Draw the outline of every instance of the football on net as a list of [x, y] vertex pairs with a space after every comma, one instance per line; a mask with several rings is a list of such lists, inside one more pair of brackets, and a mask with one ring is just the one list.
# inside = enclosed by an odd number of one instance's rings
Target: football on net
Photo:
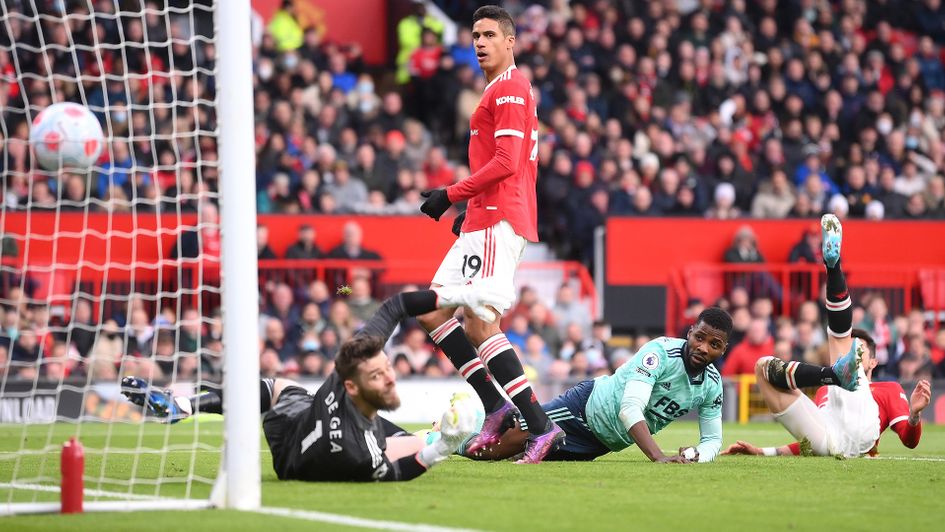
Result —
[[30, 141], [36, 161], [41, 168], [48, 171], [67, 170], [82, 172], [88, 171], [98, 159], [105, 145], [105, 140], [102, 128], [97, 118], [88, 108], [75, 103], [65, 102], [50, 105], [36, 116], [31, 124]]

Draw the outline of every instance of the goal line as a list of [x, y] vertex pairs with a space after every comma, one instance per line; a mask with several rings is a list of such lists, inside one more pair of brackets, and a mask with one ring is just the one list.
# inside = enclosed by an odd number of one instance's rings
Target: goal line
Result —
[[[475, 529], [446, 527], [435, 525], [371, 519], [317, 511], [277, 507], [261, 507], [253, 512], [262, 514], [308, 521], [379, 530], [434, 532], [475, 532]], [[104, 497], [124, 500], [85, 502], [83, 510], [92, 512], [164, 510], [168, 511], [209, 509], [214, 507], [210, 500], [177, 499], [92, 489], [84, 489], [84, 497]], [[57, 512], [60, 506], [59, 502], [37, 502], [33, 503], [0, 503], [0, 516], [47, 513]], [[0, 489], [13, 489], [53, 493], [59, 493], [60, 487], [49, 485], [0, 482]]]

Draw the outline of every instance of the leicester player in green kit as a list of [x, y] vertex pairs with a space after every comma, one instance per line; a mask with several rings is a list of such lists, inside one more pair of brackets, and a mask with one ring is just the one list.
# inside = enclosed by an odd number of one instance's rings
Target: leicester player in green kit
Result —
[[[722, 387], [720, 374], [711, 364], [725, 352], [732, 327], [732, 318], [724, 310], [714, 307], [702, 312], [685, 339], [661, 337], [646, 343], [633, 358], [618, 369], [615, 374], [581, 382], [543, 406], [544, 412], [567, 433], [565, 441], [549, 454], [544, 460], [592, 460], [607, 453], [619, 451], [636, 444], [651, 461], [684, 463], [712, 461], [720, 451], [722, 442]], [[694, 410], [698, 410], [700, 437], [698, 444], [668, 456], [663, 453], [652, 436], [676, 419]], [[458, 453], [478, 460], [497, 460], [512, 457], [524, 451], [527, 429], [517, 417], [507, 419], [509, 429], [504, 432], [498, 443], [477, 453], [469, 453], [461, 447]]]

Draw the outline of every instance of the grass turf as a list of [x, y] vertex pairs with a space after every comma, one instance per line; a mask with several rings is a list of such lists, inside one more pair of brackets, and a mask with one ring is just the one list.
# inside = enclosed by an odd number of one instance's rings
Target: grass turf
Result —
[[[904, 449], [893, 432], [887, 431], [880, 446], [882, 460], [814, 458], [720, 457], [714, 464], [684, 465], [653, 465], [635, 448], [588, 463], [547, 463], [536, 466], [519, 466], [509, 463], [479, 463], [455, 457], [416, 480], [408, 483], [328, 484], [277, 481], [267, 451], [263, 453], [263, 504], [383, 520], [491, 530], [625, 530], [629, 529], [790, 530], [937, 529], [945, 486], [945, 426], [926, 425], [918, 450]], [[247, 513], [216, 510], [195, 512], [167, 512], [99, 513], [69, 516], [49, 515], [0, 518], [0, 530], [124, 530], [215, 529], [253, 530], [350, 529], [333, 525]], [[220, 456], [211, 450], [195, 453], [176, 451], [163, 460], [157, 455], [109, 457], [104, 466], [96, 453], [87, 456], [87, 475], [104, 469], [115, 478], [136, 466], [138, 478], [153, 478], [161, 468], [169, 478], [181, 479], [190, 471], [212, 479]], [[108, 437], [112, 446], [134, 447], [139, 440], [151, 446], [192, 442], [199, 435], [200, 441], [218, 446], [222, 426], [217, 422], [186, 426], [117, 426], [109, 437], [105, 425], [83, 425], [83, 440], [89, 447], [101, 445]], [[58, 476], [58, 451], [15, 459], [24, 434], [22, 427], [0, 426], [0, 482], [10, 481], [17, 463], [17, 478]], [[726, 443], [742, 439], [761, 445], [785, 444], [789, 437], [778, 424], [725, 425]], [[658, 435], [657, 440], [665, 450], [693, 443], [699, 431], [694, 423], [677, 422]], [[75, 427], [57, 424], [50, 435], [48, 426], [28, 428], [26, 447], [36, 449], [65, 440]], [[177, 481], [158, 485], [152, 482], [133, 485], [134, 493], [183, 495], [185, 487]], [[16, 491], [13, 500], [56, 500], [57, 495]], [[196, 485], [191, 494], [206, 495], [209, 486]], [[0, 489], [0, 502], [11, 500], [10, 490]], [[119, 483], [101, 489], [129, 489]]]

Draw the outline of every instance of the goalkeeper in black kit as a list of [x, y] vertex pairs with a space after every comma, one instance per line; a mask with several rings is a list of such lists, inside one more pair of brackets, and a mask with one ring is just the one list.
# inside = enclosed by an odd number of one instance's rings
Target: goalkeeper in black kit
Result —
[[[397, 324], [407, 317], [425, 314], [439, 308], [467, 306], [484, 316], [491, 314], [485, 307], [504, 308], [512, 304], [500, 295], [479, 290], [475, 285], [402, 293], [387, 299], [362, 330], [342, 345], [335, 362], [335, 370], [315, 393], [310, 393], [293, 381], [281, 378], [260, 380], [260, 409], [263, 414], [263, 429], [273, 457], [273, 466], [280, 480], [331, 481], [396, 481], [413, 479], [449, 456], [477, 428], [478, 404], [468, 401], [455, 401], [442, 417], [443, 439], [428, 445], [421, 439], [377, 415], [379, 410], [394, 410], [400, 406], [392, 364], [382, 349]], [[122, 379], [122, 393], [132, 402], [173, 423], [198, 412], [223, 413], [222, 391], [207, 391], [191, 397], [174, 397], [170, 392], [153, 389], [142, 379], [131, 376]]]

